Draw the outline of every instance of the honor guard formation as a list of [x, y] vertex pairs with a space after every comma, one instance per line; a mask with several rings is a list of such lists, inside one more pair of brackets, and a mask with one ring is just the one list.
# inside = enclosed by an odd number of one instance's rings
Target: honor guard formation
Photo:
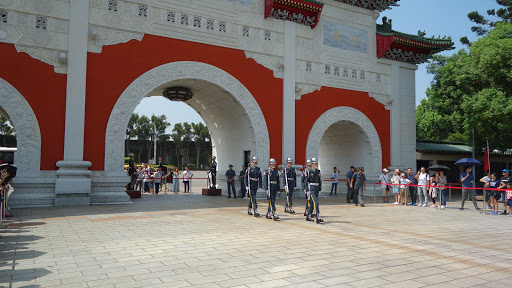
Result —
[[[263, 172], [264, 180], [262, 182], [262, 171], [258, 166], [258, 157], [252, 157], [251, 165], [245, 170], [244, 181], [245, 187], [249, 200], [248, 211], [248, 215], [260, 216], [257, 209], [256, 193], [258, 188], [262, 188], [264, 181], [268, 205], [266, 218], [276, 221], [280, 219], [276, 211], [275, 200], [280, 188], [282, 174], [283, 178], [283, 182], [286, 195], [286, 204], [284, 212], [292, 214], [296, 213], [293, 208], [293, 192], [296, 187], [296, 170], [292, 166], [293, 162], [293, 158], [287, 158], [287, 162], [282, 171], [276, 169], [276, 160], [272, 158], [269, 161], [269, 167]], [[318, 158], [313, 158], [307, 161], [302, 174], [301, 182], [304, 190], [306, 202], [304, 215], [307, 221], [315, 221], [319, 224], [325, 221], [320, 217], [318, 197], [321, 189], [321, 172], [318, 168]]]

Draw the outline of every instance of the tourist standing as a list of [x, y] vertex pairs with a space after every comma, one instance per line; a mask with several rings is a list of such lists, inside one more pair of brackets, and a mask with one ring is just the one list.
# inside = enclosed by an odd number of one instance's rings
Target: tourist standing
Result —
[[364, 169], [364, 167], [360, 167], [359, 166], [357, 174], [356, 172], [353, 177], [351, 182], [351, 186], [354, 190], [354, 199], [356, 199], [356, 194], [357, 196], [358, 202], [354, 205], [356, 206], [361, 205], [361, 207], [365, 207], [364, 202], [364, 192], [366, 189], [366, 178], [364, 173], [363, 175]]
[[420, 201], [420, 205], [418, 206], [427, 207], [428, 201], [428, 190], [427, 186], [429, 185], [430, 178], [426, 171], [425, 167], [421, 167], [420, 171], [418, 171], [415, 177], [418, 183], [418, 196]]
[[417, 185], [418, 183], [412, 168], [408, 168], [407, 177], [408, 180], [410, 180], [410, 186], [408, 187], [409, 193], [411, 200], [411, 204], [412, 206], [416, 206], [417, 191], [417, 187], [413, 185]]
[[154, 175], [154, 189], [156, 195], [157, 193], [158, 195], [160, 186], [162, 175], [162, 173], [160, 168], [157, 168], [157, 170]]
[[135, 186], [136, 191], [137, 190], [142, 190], [142, 183], [143, 177], [144, 175], [143, 170], [141, 166], [139, 166], [137, 170], [137, 178]]
[[[479, 181], [479, 182], [483, 183], [483, 184], [486, 188], [488, 183], [492, 178], [492, 175], [490, 171], [491, 170], [489, 170], [486, 176], [482, 177]], [[489, 209], [492, 209], [490, 196], [489, 193], [486, 193], [486, 200], [485, 198], [486, 204], [487, 204]]]
[[401, 183], [400, 171], [399, 169], [395, 169], [393, 176], [391, 178], [392, 189], [394, 197], [395, 200], [393, 204], [396, 205], [400, 204], [400, 181]]
[[338, 170], [335, 166], [333, 172], [331, 175], [332, 184], [331, 189], [330, 195], [332, 196], [333, 194], [333, 189], [334, 191], [334, 195], [337, 195], [337, 191], [338, 181], [340, 170]]
[[474, 206], [475, 210], [479, 211], [475, 197], [475, 190], [473, 189], [474, 177], [472, 171], [472, 167], [468, 166], [467, 168], [466, 166], [466, 171], [461, 174], [460, 179], [462, 183], [462, 195], [461, 206], [458, 210], [463, 210], [465, 201], [468, 195], [469, 194]]
[[[512, 180], [510, 176], [509, 177], [510, 173], [509, 170], [505, 169], [501, 171], [503, 176], [500, 178], [500, 184], [499, 189], [505, 189], [507, 184], [511, 182]], [[504, 204], [504, 210], [503, 215], [506, 215], [507, 205], [507, 200], [506, 196], [504, 192], [501, 193], [501, 198]]]
[[402, 205], [406, 205], [407, 203], [406, 199], [407, 189], [407, 185], [411, 182], [408, 178], [407, 180], [407, 176], [405, 172], [403, 172], [401, 173], [401, 177], [400, 184], [401, 182], [400, 189], [400, 194], [399, 201]]
[[354, 203], [357, 203], [357, 200], [355, 196], [354, 198], [354, 191], [352, 186], [351, 185], [352, 179], [355, 171], [355, 167], [354, 166], [350, 166], [350, 168], [348, 172], [347, 171], [346, 176], [347, 182], [346, 180], [347, 192], [347, 198], [346, 196], [347, 203], [351, 203], [350, 199], [351, 200], [352, 199]]
[[446, 205], [446, 194], [447, 178], [444, 174], [444, 171], [442, 170], [436, 173], [436, 180], [440, 190], [440, 200], [441, 198], [439, 209], [445, 209]]
[[[501, 195], [500, 191], [494, 190], [489, 190], [488, 194], [491, 204], [491, 209], [493, 210], [492, 215], [498, 215], [499, 211], [498, 213], [499, 208], [498, 201], [501, 197]], [[497, 179], [497, 175], [498, 174], [494, 173], [489, 178], [488, 182], [487, 180], [485, 186], [492, 189], [496, 189], [498, 188], [500, 184], [500, 180]]]
[[234, 198], [236, 198], [235, 179], [236, 173], [233, 169], [233, 165], [230, 164], [229, 167], [230, 168], [226, 171], [225, 176], [227, 180], [228, 196], [227, 198], [231, 198], [231, 193], [233, 193]]
[[388, 169], [384, 168], [382, 169], [382, 173], [379, 177], [379, 181], [381, 185], [381, 189], [383, 198], [383, 203], [389, 203], [389, 194], [390, 188], [388, 184], [389, 184], [389, 175], [387, 174], [389, 171]]
[[178, 167], [176, 167], [173, 173], [173, 188], [172, 190], [176, 195], [179, 191], [179, 175], [180, 175]]
[[[191, 179], [193, 175], [194, 174], [190, 171], [189, 170], [188, 166], [186, 167], [185, 168], [185, 172], [184, 170], [183, 174], [184, 192], [182, 193], [190, 193], [190, 185]], [[179, 192], [179, 189], [178, 190]]]
[[143, 174], [143, 181], [144, 193], [149, 193], [150, 191], [150, 177], [147, 171], [144, 171]]

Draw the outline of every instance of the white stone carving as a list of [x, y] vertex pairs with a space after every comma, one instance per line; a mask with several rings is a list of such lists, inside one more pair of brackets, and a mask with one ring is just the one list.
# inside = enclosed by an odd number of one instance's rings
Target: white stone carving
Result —
[[311, 93], [315, 91], [319, 91], [321, 88], [321, 86], [317, 85], [306, 84], [302, 83], [298, 83], [297, 82], [295, 91], [296, 93], [296, 100], [300, 100], [301, 98], [301, 96]]
[[15, 128], [17, 137], [18, 149], [15, 155], [15, 165], [18, 167], [17, 176], [33, 176], [35, 172], [40, 170], [41, 148], [41, 136], [38, 121], [32, 109], [21, 93], [7, 82], [0, 78], [0, 102], [2, 107], [8, 115]]
[[385, 106], [391, 105], [392, 100], [391, 95], [382, 94], [376, 93], [371, 93], [370, 91], [369, 96]]
[[382, 152], [380, 138], [372, 122], [365, 114], [358, 110], [351, 107], [342, 106], [333, 108], [322, 114], [315, 122], [309, 134], [306, 147], [306, 155], [307, 159], [311, 159], [313, 157], [319, 157], [320, 143], [324, 134], [331, 125], [340, 121], [349, 121], [358, 125], [367, 135], [370, 142], [371, 150], [371, 158], [373, 161], [370, 167], [365, 167], [367, 175], [379, 175], [380, 167], [382, 164]]
[[275, 78], [283, 78], [284, 76], [283, 62], [284, 62], [283, 58], [272, 55], [257, 53], [252, 52], [248, 51], [244, 51], [247, 58], [253, 59], [259, 64], [273, 71], [273, 74]]
[[144, 33], [135, 32], [113, 29], [94, 27], [89, 27], [89, 37], [93, 44], [93, 46], [89, 45], [88, 51], [91, 52], [100, 53], [102, 46], [114, 45], [127, 42], [131, 40], [136, 40], [141, 41], [144, 35]]
[[266, 167], [269, 158], [270, 150], [270, 145], [269, 134], [267, 128], [267, 124], [260, 107], [248, 89], [234, 77], [226, 72], [216, 67], [204, 63], [183, 61], [165, 64], [150, 70], [140, 76], [127, 87], [125, 91], [121, 94], [112, 111], [107, 125], [105, 141], [105, 172], [111, 172], [123, 171], [124, 157], [124, 150], [126, 127], [132, 113], [140, 101], [152, 91], [160, 86], [175, 80], [184, 79], [196, 79], [203, 80], [216, 85], [230, 93], [240, 104], [244, 109], [248, 116], [255, 134], [256, 144], [256, 155], [262, 159], [261, 166]]

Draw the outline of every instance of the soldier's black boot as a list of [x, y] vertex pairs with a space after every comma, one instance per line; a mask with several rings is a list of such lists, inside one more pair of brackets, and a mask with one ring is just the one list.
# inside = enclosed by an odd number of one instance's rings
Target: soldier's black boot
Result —
[[252, 214], [250, 207], [248, 210], [248, 215], [253, 215], [253, 212]]
[[324, 220], [319, 217], [321, 216], [317, 215], [316, 218], [316, 223], [318, 224], [324, 222]]
[[266, 215], [267, 220], [268, 219], [272, 219], [272, 217], [270, 211], [268, 211]]
[[286, 205], [284, 212], [286, 213], [290, 213], [289, 207], [287, 206]]
[[289, 213], [291, 214], [295, 214], [296, 213], [291, 206], [289, 209]]
[[306, 218], [306, 221], [314, 221], [314, 220], [311, 216], [311, 214], [308, 214]]
[[254, 215], [255, 217], [259, 217], [260, 215], [260, 213], [258, 213], [257, 209], [254, 209]]
[[276, 212], [273, 212], [273, 217], [274, 221], [276, 221], [280, 219], [279, 216], [277, 216]]
[[307, 208], [306, 210], [305, 208], [304, 216], [308, 216]]

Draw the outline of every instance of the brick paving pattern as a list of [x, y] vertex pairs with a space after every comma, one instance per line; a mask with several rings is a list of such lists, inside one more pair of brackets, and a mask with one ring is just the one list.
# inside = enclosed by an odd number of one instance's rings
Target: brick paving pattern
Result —
[[[447, 210], [367, 202], [369, 207], [362, 208], [343, 203], [342, 197], [322, 198], [320, 206], [325, 224], [308, 223], [302, 215], [303, 200], [295, 199], [297, 215], [284, 214], [284, 199], [277, 200], [280, 222], [246, 215], [247, 199], [227, 199], [223, 197], [207, 197], [196, 194], [180, 195], [144, 195], [142, 199], [133, 199], [134, 204], [85, 207], [14, 209], [15, 217], [5, 223], [1, 231], [0, 264], [0, 287], [109, 287], [113, 288], [150, 287], [402, 287], [509, 287], [512, 275], [511, 217], [483, 215], [473, 210], [457, 211], [458, 203], [449, 203]], [[259, 200], [260, 213], [266, 213], [266, 201]]]

